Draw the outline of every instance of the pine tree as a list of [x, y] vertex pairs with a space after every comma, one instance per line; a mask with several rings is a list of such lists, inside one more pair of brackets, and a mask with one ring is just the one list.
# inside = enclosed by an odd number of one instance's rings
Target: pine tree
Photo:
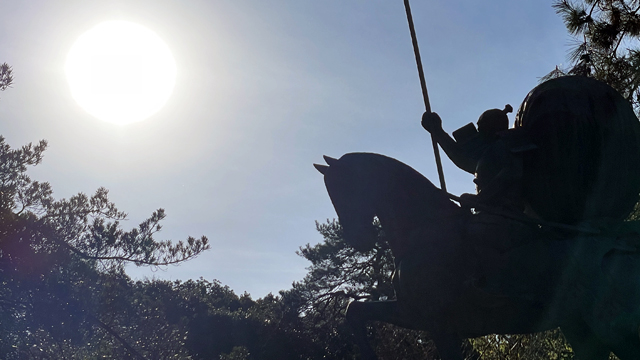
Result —
[[[366, 252], [359, 252], [344, 241], [340, 224], [335, 220], [324, 223], [316, 223], [316, 228], [325, 240], [313, 246], [308, 244], [300, 249], [298, 254], [311, 262], [307, 276], [302, 281], [294, 283], [293, 288], [282, 293], [284, 303], [295, 304], [304, 325], [303, 329], [313, 338], [324, 344], [324, 348], [317, 358], [353, 358], [359, 352], [355, 346], [352, 332], [345, 319], [345, 311], [349, 302], [353, 300], [382, 301], [395, 299], [395, 294], [392, 283], [394, 267], [393, 256], [384, 237], [381, 227], [377, 223], [379, 240], [372, 249]], [[370, 323], [368, 329], [370, 340], [381, 359], [433, 359], [437, 354], [433, 343], [425, 332], [405, 329], [384, 323]]]
[[[0, 359], [85, 358], [175, 358], [184, 352], [178, 337], [171, 336], [173, 330], [161, 327], [154, 314], [154, 308], [135, 307], [126, 285], [131, 281], [124, 272], [124, 264], [131, 263], [141, 266], [161, 266], [183, 262], [198, 255], [209, 247], [207, 237], [191, 238], [176, 243], [155, 240], [154, 236], [161, 228], [160, 223], [166, 215], [160, 208], [136, 227], [128, 231], [122, 229], [120, 223], [127, 216], [108, 199], [108, 191], [102, 187], [91, 196], [80, 193], [68, 199], [55, 199], [50, 184], [32, 180], [27, 174], [28, 167], [39, 165], [48, 142], [42, 141], [13, 150], [0, 135], [0, 285]], [[0, 90], [8, 89], [13, 80], [11, 68], [4, 63], [0, 68]], [[123, 314], [132, 307], [146, 315], [133, 317], [142, 321], [133, 325]], [[151, 330], [139, 331], [147, 327]]]
[[574, 42], [568, 57], [571, 65], [565, 69], [557, 68], [545, 76], [543, 80], [564, 75], [580, 75], [593, 77], [610, 85], [622, 94], [634, 107], [637, 112], [640, 108], [640, 32], [640, 0], [585, 0], [578, 2], [567, 0], [559, 0], [554, 2], [553, 6], [562, 18], [569, 33], [573, 36]]

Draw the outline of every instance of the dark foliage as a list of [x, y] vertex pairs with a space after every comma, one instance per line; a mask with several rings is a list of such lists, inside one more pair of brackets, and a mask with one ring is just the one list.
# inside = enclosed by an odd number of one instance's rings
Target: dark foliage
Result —
[[556, 0], [553, 5], [557, 12], [563, 19], [568, 31], [574, 38], [574, 45], [569, 52], [569, 59], [571, 66], [566, 69], [557, 68], [545, 76], [542, 80], [565, 75], [581, 75], [593, 77], [610, 85], [617, 90], [633, 104], [637, 112], [640, 105], [640, 49], [638, 42], [640, 35], [640, 0], [584, 0], [576, 2], [569, 0]]
[[[46, 145], [45, 141], [13, 149], [0, 136], [0, 284], [0, 359], [85, 358], [90, 354], [114, 358], [162, 358], [154, 355], [158, 347], [169, 346], [177, 353], [183, 352], [170, 335], [171, 331], [155, 326], [152, 315], [154, 307], [135, 307], [135, 302], [128, 295], [126, 284], [129, 280], [124, 273], [124, 264], [159, 266], [177, 263], [190, 259], [208, 248], [207, 238], [188, 238], [185, 242], [155, 241], [154, 236], [160, 229], [160, 222], [165, 216], [163, 210], [159, 209], [137, 227], [127, 231], [121, 229], [120, 223], [126, 216], [108, 200], [107, 190], [101, 188], [92, 196], [79, 194], [68, 199], [55, 200], [49, 184], [32, 180], [26, 173], [28, 167], [40, 164]], [[133, 324], [124, 315], [132, 306], [131, 312], [149, 312], [148, 316], [136, 316], [141, 322]], [[153, 331], [141, 330], [149, 326]]]
[[3, 91], [10, 87], [13, 82], [12, 68], [6, 63], [3, 63], [0, 67], [0, 91]]
[[[325, 358], [338, 358], [343, 359], [354, 358], [360, 351], [354, 347], [351, 330], [345, 322], [345, 309], [350, 300], [393, 300], [395, 295], [391, 281], [394, 268], [393, 257], [384, 238], [384, 233], [379, 226], [379, 240], [371, 251], [360, 253], [344, 242], [340, 225], [335, 220], [315, 225], [325, 241], [314, 246], [306, 245], [298, 253], [311, 262], [308, 275], [300, 282], [294, 283], [293, 288], [283, 294], [283, 301], [289, 296], [295, 296], [307, 329], [321, 329], [314, 334], [325, 344], [324, 354]], [[382, 323], [373, 323], [368, 330], [372, 341], [381, 359], [430, 359], [435, 355], [435, 349], [427, 334], [423, 332], [409, 330]]]

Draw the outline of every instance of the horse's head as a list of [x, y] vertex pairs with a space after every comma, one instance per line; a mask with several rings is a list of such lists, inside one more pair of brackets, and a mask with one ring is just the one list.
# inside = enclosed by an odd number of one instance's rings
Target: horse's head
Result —
[[328, 165], [314, 165], [324, 176], [325, 184], [343, 229], [345, 241], [358, 250], [363, 251], [371, 249], [377, 240], [377, 230], [373, 224], [374, 215], [378, 217], [391, 247], [397, 250], [409, 250], [408, 235], [412, 230], [426, 226], [432, 228], [449, 216], [459, 214], [460, 208], [453, 204], [444, 193], [439, 190], [426, 178], [410, 167], [394, 159], [382, 155], [367, 153], [351, 153], [342, 156], [339, 160], [324, 156]]
[[324, 156], [329, 166], [313, 164], [324, 176], [325, 184], [339, 219], [343, 232], [344, 240], [359, 251], [367, 251], [372, 249], [377, 239], [377, 230], [373, 224], [373, 219], [376, 214], [374, 197], [367, 181], [362, 181], [363, 173], [347, 161], [339, 160]]

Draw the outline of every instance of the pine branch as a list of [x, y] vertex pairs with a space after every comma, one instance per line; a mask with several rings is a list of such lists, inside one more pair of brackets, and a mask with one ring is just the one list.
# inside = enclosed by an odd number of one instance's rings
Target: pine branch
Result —
[[95, 316], [90, 314], [86, 314], [87, 318], [94, 323], [104, 330], [113, 337], [125, 347], [129, 352], [131, 354], [136, 358], [140, 360], [146, 360], [146, 358], [135, 349], [113, 329], [104, 323]]

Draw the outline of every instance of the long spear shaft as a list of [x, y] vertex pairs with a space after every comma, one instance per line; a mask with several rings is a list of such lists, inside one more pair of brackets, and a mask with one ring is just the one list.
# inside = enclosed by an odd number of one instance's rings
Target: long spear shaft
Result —
[[[431, 112], [431, 109], [427, 90], [425, 77], [419, 50], [418, 43], [410, 7], [409, 0], [404, 0], [404, 4], [409, 25], [412, 41], [415, 56], [419, 75], [426, 112]], [[438, 172], [441, 188], [442, 190], [446, 191], [446, 186], [438, 144], [432, 133], [431, 138]]]

